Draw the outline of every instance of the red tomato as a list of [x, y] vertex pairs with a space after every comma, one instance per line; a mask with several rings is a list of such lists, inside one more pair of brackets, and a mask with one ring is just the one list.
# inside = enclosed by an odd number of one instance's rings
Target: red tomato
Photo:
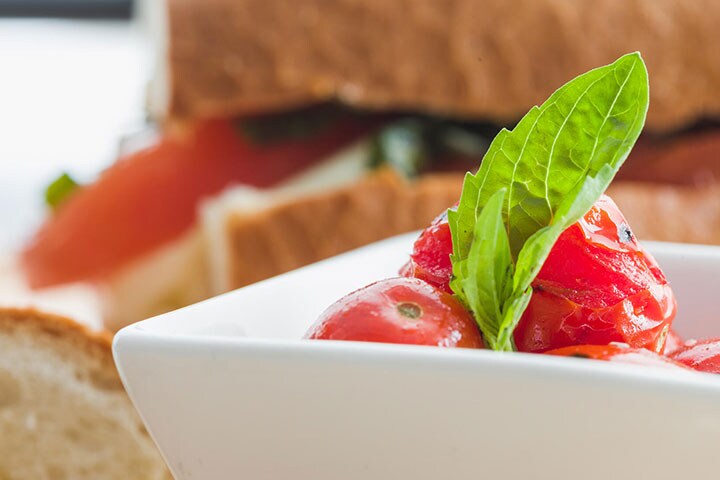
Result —
[[425, 345], [445, 347], [483, 348], [483, 343], [477, 324], [469, 313], [451, 295], [441, 291], [418, 279], [393, 278], [374, 283], [347, 295], [328, 308], [306, 334], [308, 339], [341, 340]]
[[720, 337], [713, 339], [708, 339], [695, 342], [688, 342], [688, 345], [680, 349], [669, 355], [670, 358], [687, 366], [695, 370], [716, 374], [720, 374]]
[[452, 293], [449, 284], [452, 274], [452, 267], [450, 257], [452, 253], [452, 242], [450, 229], [447, 220], [447, 210], [433, 221], [431, 225], [423, 231], [414, 244], [413, 251], [408, 262], [400, 271], [402, 276], [419, 278], [448, 293]]
[[685, 341], [671, 328], [668, 333], [665, 343], [663, 354], [667, 356], [680, 349], [685, 345]]
[[663, 274], [652, 256], [640, 246], [614, 202], [604, 195], [582, 219], [564, 232], [556, 243], [533, 284], [534, 294], [514, 334], [517, 349], [521, 351], [540, 352], [572, 345], [590, 344], [603, 345], [613, 342], [626, 343], [632, 347], [662, 352], [666, 336], [676, 312], [675, 298]]
[[[514, 338], [519, 351], [539, 352], [570, 345], [622, 342], [634, 347], [645, 347], [657, 352], [662, 352], [667, 332], [675, 314], [676, 306], [674, 296], [663, 274], [652, 256], [640, 246], [614, 202], [608, 196], [602, 196], [584, 217], [560, 236], [534, 283], [533, 297], [515, 332]], [[402, 275], [420, 278], [448, 292], [452, 272], [449, 256], [452, 251], [452, 244], [446, 215], [441, 215], [420, 236], [416, 242], [409, 262], [401, 270]]]
[[292, 140], [270, 145], [254, 145], [244, 140], [232, 122], [218, 120], [201, 123], [185, 139], [165, 138], [153, 146], [121, 159], [101, 176], [98, 181], [74, 194], [48, 219], [22, 253], [22, 262], [30, 284], [34, 287], [43, 287], [63, 283], [96, 279], [110, 274], [126, 263], [179, 236], [195, 222], [199, 200], [215, 194], [230, 185], [239, 183], [266, 188], [300, 171], [357, 138], [368, 129], [365, 125], [341, 123], [311, 138]]
[[591, 359], [645, 366], [651, 366], [670, 369], [687, 370], [685, 366], [670, 359], [643, 348], [632, 348], [626, 345], [620, 344], [612, 344], [610, 345], [576, 345], [553, 350], [546, 352], [546, 354], [552, 355]]

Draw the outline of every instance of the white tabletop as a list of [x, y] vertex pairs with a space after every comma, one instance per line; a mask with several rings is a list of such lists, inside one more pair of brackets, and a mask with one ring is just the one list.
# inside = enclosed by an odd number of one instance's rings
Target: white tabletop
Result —
[[92, 323], [97, 320], [97, 306], [87, 292], [74, 288], [69, 293], [45, 292], [39, 296], [26, 290], [15, 274], [11, 255], [44, 216], [43, 193], [45, 186], [64, 170], [82, 180], [90, 180], [114, 160], [119, 136], [140, 129], [144, 116], [144, 87], [148, 77], [149, 55], [138, 27], [127, 22], [103, 21], [37, 20], [1, 19], [0, 28], [0, 304], [32, 304], [69, 314]]

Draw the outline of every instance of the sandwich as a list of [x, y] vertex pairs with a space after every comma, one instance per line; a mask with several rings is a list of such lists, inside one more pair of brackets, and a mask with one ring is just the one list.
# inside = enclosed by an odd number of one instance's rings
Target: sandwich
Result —
[[[720, 66], [714, 59], [720, 47], [720, 5], [710, 0], [692, 2], [623, 0], [565, 2], [481, 0], [437, 2], [231, 0], [168, 0], [153, 3], [149, 16], [158, 62], [148, 90], [148, 110], [158, 135], [149, 145], [126, 153], [93, 184], [79, 187], [64, 176], [47, 191], [55, 209], [21, 253], [29, 284], [37, 288], [78, 281], [95, 283], [105, 303], [105, 321], [110, 329], [252, 283], [391, 235], [420, 228], [458, 197], [464, 171], [476, 166], [498, 129], [512, 126], [520, 115], [549, 95], [562, 80], [636, 49], [642, 52], [651, 74], [651, 104], [645, 131], [614, 188], [628, 194], [618, 202], [644, 238], [653, 238], [656, 223], [633, 218], [662, 215], [663, 221], [682, 221], [681, 215], [631, 211], [636, 198], [659, 195], [681, 198], [701, 208], [720, 192], [714, 184], [720, 176], [720, 129]], [[655, 238], [719, 243], [717, 223], [692, 237], [681, 227], [668, 227]], [[718, 213], [708, 212], [707, 218], [718, 223]]]

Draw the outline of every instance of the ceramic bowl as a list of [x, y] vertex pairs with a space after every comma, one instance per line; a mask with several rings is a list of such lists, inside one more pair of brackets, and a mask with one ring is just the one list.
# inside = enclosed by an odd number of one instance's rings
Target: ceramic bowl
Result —
[[[410, 234], [387, 240], [123, 329], [115, 336], [114, 355], [129, 393], [177, 479], [299, 479], [303, 480], [400, 479], [629, 479], [712, 478], [720, 472], [720, 377], [692, 372], [678, 372], [584, 360], [515, 353], [347, 342], [302, 341], [302, 335], [326, 307], [348, 292], [379, 279], [396, 275], [417, 234]], [[720, 336], [720, 248], [656, 243], [648, 245], [673, 285], [679, 304], [676, 328], [685, 337]]]

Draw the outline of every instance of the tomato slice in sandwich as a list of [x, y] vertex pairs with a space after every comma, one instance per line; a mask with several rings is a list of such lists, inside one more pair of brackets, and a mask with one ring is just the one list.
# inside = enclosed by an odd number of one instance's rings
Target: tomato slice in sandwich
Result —
[[243, 137], [232, 121], [213, 120], [200, 123], [184, 139], [164, 138], [152, 146], [121, 159], [101, 175], [97, 182], [81, 189], [64, 202], [40, 229], [22, 253], [22, 263], [29, 282], [35, 288], [77, 281], [95, 280], [111, 274], [128, 262], [181, 235], [195, 222], [199, 201], [215, 194], [232, 184], [244, 184], [259, 187], [269, 187], [299, 172], [368, 132], [367, 125], [354, 121], [340, 121], [311, 137], [290, 139], [270, 144], [254, 144]]

